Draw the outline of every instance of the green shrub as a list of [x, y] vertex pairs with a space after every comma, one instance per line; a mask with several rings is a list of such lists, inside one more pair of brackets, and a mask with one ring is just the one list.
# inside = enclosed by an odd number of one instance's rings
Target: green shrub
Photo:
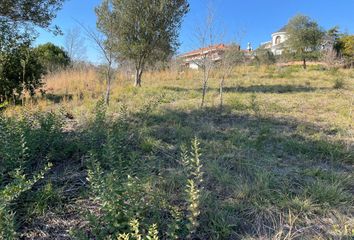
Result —
[[35, 175], [30, 179], [28, 179], [21, 169], [16, 169], [11, 175], [12, 180], [5, 186], [0, 189], [0, 239], [4, 239], [8, 240], [17, 239], [16, 228], [15, 226], [13, 206], [12, 205], [13, 201], [19, 198], [21, 194], [31, 189], [34, 184], [44, 177], [44, 174], [49, 170], [52, 165], [48, 164], [41, 172]]
[[345, 80], [342, 78], [336, 78], [334, 81], [333, 88], [336, 89], [343, 89], [345, 86]]

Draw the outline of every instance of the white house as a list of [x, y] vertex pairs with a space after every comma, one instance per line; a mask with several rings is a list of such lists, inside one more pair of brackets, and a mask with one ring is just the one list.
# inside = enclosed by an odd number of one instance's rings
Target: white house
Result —
[[275, 55], [281, 55], [283, 52], [285, 48], [285, 42], [288, 38], [288, 36], [286, 30], [286, 26], [285, 26], [280, 29], [272, 34], [272, 40], [267, 42], [262, 43], [261, 46], [266, 49], [268, 49]]
[[[276, 32], [275, 32], [271, 35], [272, 39], [272, 40], [267, 42], [261, 43], [261, 47], [265, 49], [269, 49], [274, 55], [282, 55], [285, 49], [285, 43], [288, 38], [288, 35], [286, 31], [286, 26], [284, 26]], [[333, 49], [334, 43], [334, 39], [330, 37], [327, 35], [325, 35], [319, 50], [322, 51], [329, 51]]]

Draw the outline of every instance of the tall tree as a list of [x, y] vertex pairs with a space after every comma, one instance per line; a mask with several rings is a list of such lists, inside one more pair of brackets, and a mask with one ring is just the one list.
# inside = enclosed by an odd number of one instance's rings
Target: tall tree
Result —
[[308, 58], [313, 57], [316, 52], [318, 52], [324, 36], [324, 31], [319, 27], [318, 23], [306, 16], [302, 15], [297, 15], [291, 19], [287, 25], [286, 29], [288, 36], [287, 44], [291, 52], [295, 52], [297, 56], [303, 60], [303, 66], [306, 70], [306, 62]]
[[65, 36], [65, 41], [64, 43], [65, 49], [69, 56], [72, 61], [81, 61], [85, 58], [86, 50], [85, 41], [86, 39], [82, 36], [80, 27], [75, 27], [66, 31]]
[[[155, 62], [167, 59], [175, 51], [178, 46], [178, 31], [181, 25], [183, 17], [189, 11], [189, 5], [187, 0], [103, 0], [102, 4], [96, 8], [96, 13], [98, 18], [97, 25], [98, 29], [111, 39], [114, 47], [115, 54], [115, 58], [120, 61], [128, 60], [133, 62], [136, 70], [135, 79], [135, 86], [141, 86], [141, 78], [145, 68], [149, 64], [154, 64]], [[112, 22], [114, 27], [113, 36], [109, 36]]]
[[106, 16], [107, 26], [106, 24], [107, 29], [106, 30], [105, 37], [100, 33], [89, 28], [84, 26], [83, 24], [79, 23], [84, 30], [87, 36], [96, 46], [102, 55], [105, 61], [104, 67], [105, 69], [106, 86], [105, 101], [106, 104], [109, 105], [110, 99], [111, 84], [114, 74], [114, 70], [113, 66], [115, 62], [114, 62], [113, 39], [113, 18], [110, 16]]

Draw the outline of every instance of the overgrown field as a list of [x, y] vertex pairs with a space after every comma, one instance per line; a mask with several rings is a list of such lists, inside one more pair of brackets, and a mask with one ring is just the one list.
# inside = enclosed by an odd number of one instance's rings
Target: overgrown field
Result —
[[305, 71], [297, 67], [246, 67], [238, 67], [225, 83], [223, 108], [219, 107], [219, 75], [214, 72], [209, 84], [205, 108], [200, 109], [202, 78], [198, 72], [171, 72], [147, 73], [143, 79], [143, 88], [134, 88], [128, 75], [118, 74], [113, 87], [111, 104], [107, 109], [100, 98], [104, 88], [103, 76], [95, 70], [79, 70], [57, 73], [47, 77], [47, 95], [24, 99], [23, 106], [8, 106], [0, 115], [0, 239], [261, 239], [352, 239], [354, 235], [354, 112], [354, 70], [327, 70], [314, 66]]

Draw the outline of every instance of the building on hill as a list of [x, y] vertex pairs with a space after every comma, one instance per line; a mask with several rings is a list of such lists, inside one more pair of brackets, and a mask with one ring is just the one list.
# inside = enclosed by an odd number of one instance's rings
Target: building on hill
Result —
[[271, 51], [274, 55], [281, 55], [285, 49], [285, 43], [288, 38], [286, 30], [286, 26], [282, 27], [282, 28], [275, 32], [271, 35], [272, 39], [271, 41], [265, 42], [261, 44], [261, 48], [267, 49]]
[[[224, 54], [227, 49], [228, 46], [224, 44], [220, 44], [211, 46], [203, 48], [202, 48], [185, 53], [177, 57], [182, 61], [182, 66], [186, 68], [195, 69], [199, 69], [200, 65], [201, 65], [203, 60], [207, 59], [210, 60], [215, 63], [221, 61]], [[244, 52], [246, 56], [251, 56], [253, 51], [250, 44], [249, 45], [248, 50], [241, 50], [241, 46], [238, 46], [240, 51]]]
[[[274, 55], [282, 55], [286, 48], [286, 40], [288, 39], [288, 35], [286, 31], [287, 26], [283, 26], [282, 28], [275, 32], [271, 35], [272, 39], [272, 40], [267, 42], [261, 43], [261, 44], [260, 48], [267, 49], [271, 51]], [[329, 51], [333, 49], [334, 43], [334, 39], [327, 35], [326, 34], [320, 47], [321, 52], [322, 51]]]

